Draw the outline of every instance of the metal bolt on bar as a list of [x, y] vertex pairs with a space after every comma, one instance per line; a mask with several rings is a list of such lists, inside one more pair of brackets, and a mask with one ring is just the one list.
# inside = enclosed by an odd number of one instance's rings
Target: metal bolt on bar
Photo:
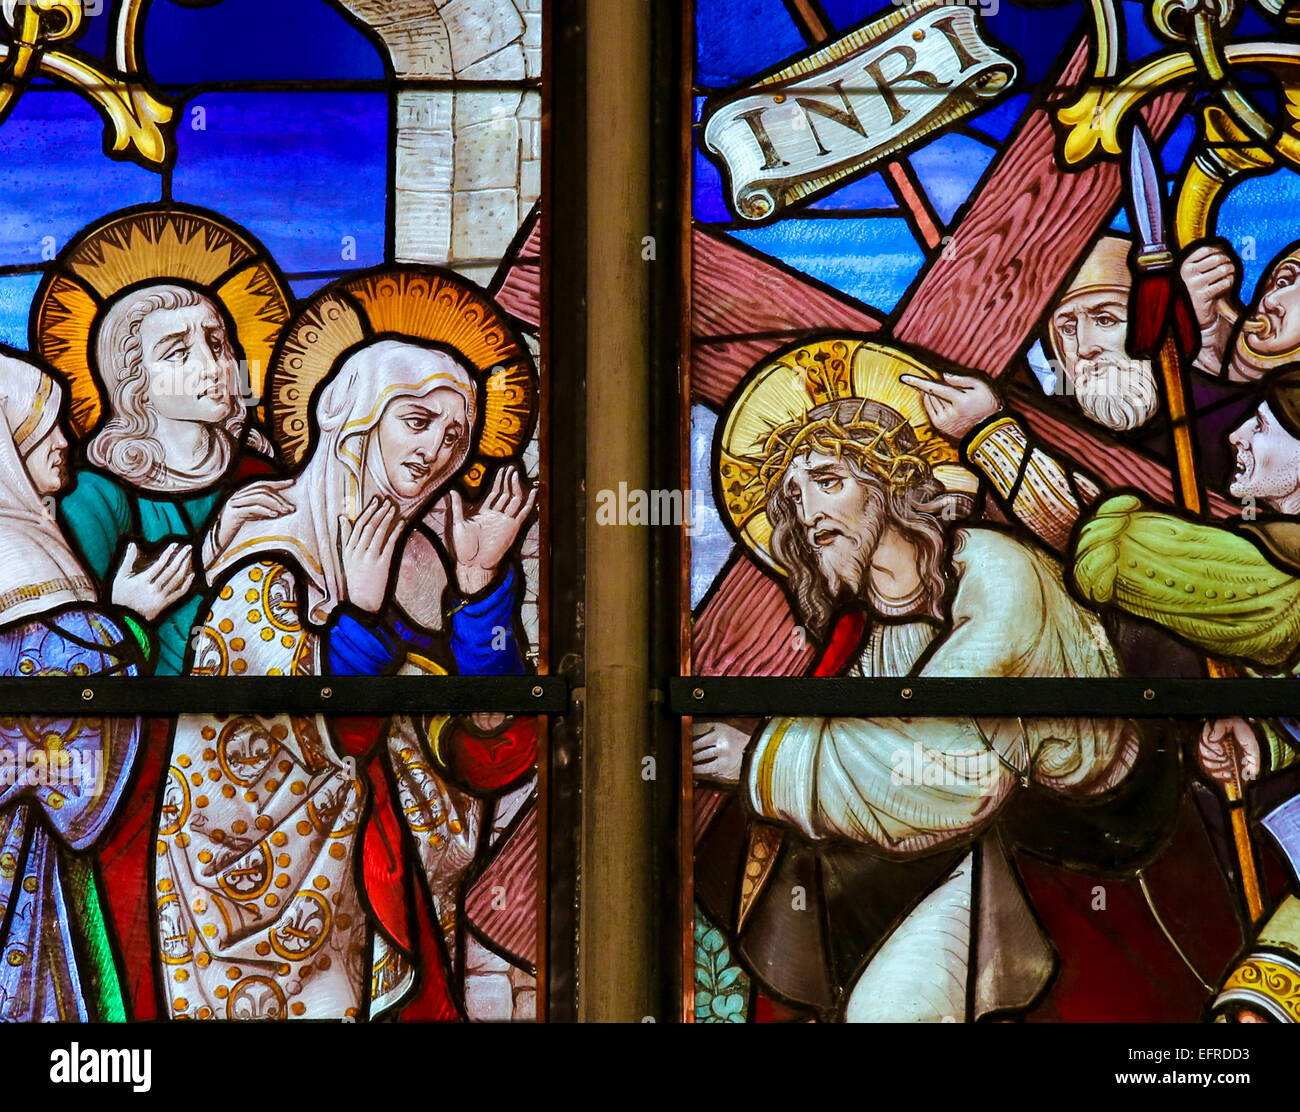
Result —
[[84, 715], [92, 702], [95, 714], [168, 717], [177, 714], [405, 714], [490, 712], [525, 715], [562, 715], [569, 710], [569, 682], [566, 676], [518, 676], [492, 677], [449, 676], [331, 677], [329, 687], [312, 677], [171, 678], [159, 677], [87, 679], [58, 677], [0, 677], [0, 715]]
[[1069, 678], [908, 678], [904, 687], [897, 679], [790, 677], [690, 677], [672, 677], [668, 683], [670, 712], [680, 716], [895, 716], [899, 717], [1004, 716], [1069, 717], [1074, 716], [1183, 717], [1275, 716], [1300, 714], [1300, 684], [1290, 677], [1214, 679], [1152, 678], [1077, 679]]

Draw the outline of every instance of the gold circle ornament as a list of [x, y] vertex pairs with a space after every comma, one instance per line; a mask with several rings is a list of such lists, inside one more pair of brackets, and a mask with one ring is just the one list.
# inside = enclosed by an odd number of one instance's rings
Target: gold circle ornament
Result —
[[445, 347], [460, 356], [475, 373], [480, 392], [481, 428], [461, 479], [472, 489], [481, 485], [490, 463], [518, 456], [533, 431], [538, 402], [537, 379], [531, 356], [504, 312], [483, 290], [453, 271], [418, 265], [386, 265], [340, 279], [317, 293], [296, 316], [285, 331], [269, 375], [267, 401], [273, 438], [288, 464], [297, 466], [308, 452], [311, 430], [310, 405], [317, 389], [360, 344], [382, 338], [408, 338]]
[[221, 307], [233, 327], [239, 351], [248, 366], [251, 396], [259, 399], [277, 341], [290, 316], [292, 300], [284, 280], [268, 251], [247, 233], [209, 210], [173, 204], [143, 206], [112, 214], [78, 234], [60, 253], [38, 291], [32, 321], [31, 348], [62, 374], [68, 385], [71, 422], [79, 435], [86, 436], [99, 423], [104, 403], [103, 389], [92, 367], [95, 328], [105, 312], [122, 294], [153, 284], [179, 284], [198, 289]]
[[939, 375], [910, 354], [865, 338], [839, 334], [807, 342], [766, 358], [739, 385], [720, 421], [715, 464], [720, 508], [738, 538], [766, 565], [781, 574], [786, 573], [769, 549], [772, 527], [766, 511], [767, 481], [765, 471], [775, 436], [808, 421], [810, 411], [832, 402], [859, 401], [885, 406], [904, 419], [918, 442], [911, 455], [918, 458], [946, 490], [974, 495], [979, 486], [976, 476], [960, 463], [958, 448], [930, 426], [919, 391], [899, 381], [904, 374], [938, 380]]

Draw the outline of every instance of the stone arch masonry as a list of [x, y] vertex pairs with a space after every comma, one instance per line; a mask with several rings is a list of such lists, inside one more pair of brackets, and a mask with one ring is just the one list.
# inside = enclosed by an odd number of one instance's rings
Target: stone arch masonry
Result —
[[[411, 88], [397, 93], [395, 260], [445, 265], [486, 286], [540, 193], [541, 149], [541, 96], [536, 90], [478, 88], [461, 90]], [[543, 0], [340, 0], [343, 6], [374, 29], [386, 45], [398, 79], [488, 82], [515, 82], [541, 77]]]

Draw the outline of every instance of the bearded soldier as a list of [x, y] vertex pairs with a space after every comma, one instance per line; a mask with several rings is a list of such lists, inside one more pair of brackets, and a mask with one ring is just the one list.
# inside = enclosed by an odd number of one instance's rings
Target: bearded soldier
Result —
[[1056, 383], [1057, 390], [1072, 395], [1084, 417], [1117, 433], [1139, 428], [1149, 423], [1159, 410], [1159, 393], [1155, 373], [1149, 361], [1132, 359], [1127, 352], [1127, 321], [1131, 276], [1127, 262], [1133, 243], [1124, 237], [1106, 235], [1096, 244], [1062, 294], [1048, 316], [1048, 337], [1065, 381]]
[[[1132, 284], [1129, 257], [1133, 244], [1124, 237], [1104, 236], [1088, 256], [1048, 317], [1049, 338], [1068, 388], [1084, 417], [1157, 455], [1165, 450], [1164, 430], [1150, 423], [1159, 410], [1159, 393], [1151, 363], [1127, 356], [1127, 308]], [[941, 377], [911, 376], [905, 381], [923, 393], [927, 417], [939, 431], [961, 446], [964, 462], [983, 475], [1010, 513], [1057, 553], [1063, 551], [1081, 509], [1100, 496], [1099, 484], [1083, 469], [1068, 465], [1034, 437], [1019, 417], [1007, 411], [998, 388], [980, 376], [949, 373]], [[1225, 446], [1227, 432], [1244, 416], [1251, 402], [1240, 387], [1219, 378], [1226, 335], [1222, 323], [1241, 314], [1226, 298], [1234, 283], [1234, 263], [1222, 249], [1207, 244], [1190, 252], [1180, 267], [1192, 307], [1203, 328], [1202, 347], [1189, 382], [1194, 407], [1204, 415], [1199, 419], [1205, 470], [1213, 477], [1227, 478], [1233, 458]], [[1260, 307], [1243, 328], [1243, 340], [1228, 376], [1234, 383], [1264, 373], [1263, 357], [1244, 344], [1255, 340], [1245, 332], [1274, 328], [1259, 322], [1284, 319], [1280, 293], [1263, 296]], [[1300, 273], [1300, 258], [1279, 263], [1269, 281], [1287, 282], [1287, 274]], [[1296, 312], [1286, 319], [1296, 331], [1294, 346], [1300, 346], [1300, 295], [1298, 291]]]
[[[1092, 797], [1120, 785], [1137, 759], [1139, 740], [1130, 723], [1108, 719], [836, 718], [778, 717], [749, 728], [727, 721], [698, 726], [696, 775], [735, 787], [762, 830], [782, 828], [795, 837], [795, 849], [777, 855], [768, 836], [752, 839], [740, 897], [739, 951], [772, 994], [827, 1015], [855, 1021], [960, 1021], [1027, 1008], [1051, 979], [1055, 958], [1000, 847], [997, 818], [1010, 797], [1026, 790], [1071, 798]], [[968, 509], [972, 475], [955, 464], [955, 451], [929, 428], [917, 394], [897, 381], [901, 371], [928, 372], [885, 348], [855, 339], [810, 344], [762, 369], [739, 393], [722, 431], [720, 470], [724, 502], [743, 541], [764, 561], [787, 576], [793, 604], [810, 635], [828, 644], [852, 676], [1114, 676], [1116, 657], [1098, 620], [1068, 597], [1056, 561], [994, 529], [950, 526]], [[785, 913], [791, 887], [833, 874], [841, 896], [821, 953], [791, 949], [792, 932], [803, 929]]]

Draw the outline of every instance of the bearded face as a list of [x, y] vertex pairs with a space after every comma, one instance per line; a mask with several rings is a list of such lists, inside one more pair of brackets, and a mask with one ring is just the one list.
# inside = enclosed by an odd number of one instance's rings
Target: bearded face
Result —
[[1154, 370], [1149, 362], [1131, 359], [1127, 353], [1127, 306], [1118, 290], [1093, 290], [1071, 297], [1058, 306], [1052, 317], [1053, 338], [1059, 351], [1063, 372], [1083, 413], [1095, 422], [1115, 431], [1126, 431], [1140, 427], [1152, 419], [1159, 409], [1159, 396]]
[[862, 596], [873, 557], [885, 523], [884, 503], [878, 492], [856, 476], [842, 459], [816, 452], [792, 460], [782, 483], [782, 490], [793, 511], [793, 527], [799, 531], [829, 594]]
[[[899, 414], [883, 404], [850, 397], [815, 408], [806, 415], [807, 424], [786, 431], [789, 449], [776, 442], [768, 463], [766, 515], [772, 527], [769, 550], [788, 575], [793, 600], [807, 632], [816, 640], [827, 633], [836, 608], [844, 601], [871, 607], [887, 604], [891, 609], [906, 594], [910, 612], [941, 619], [947, 584], [945, 565], [949, 543], [945, 524], [969, 513], [969, 499], [943, 488], [920, 457], [914, 433]], [[906, 554], [882, 558], [879, 547], [888, 527], [907, 543]]]
[[1278, 264], [1268, 277], [1253, 314], [1243, 322], [1242, 330], [1246, 347], [1257, 354], [1269, 356], [1278, 356], [1300, 349], [1300, 263], [1288, 259]]

